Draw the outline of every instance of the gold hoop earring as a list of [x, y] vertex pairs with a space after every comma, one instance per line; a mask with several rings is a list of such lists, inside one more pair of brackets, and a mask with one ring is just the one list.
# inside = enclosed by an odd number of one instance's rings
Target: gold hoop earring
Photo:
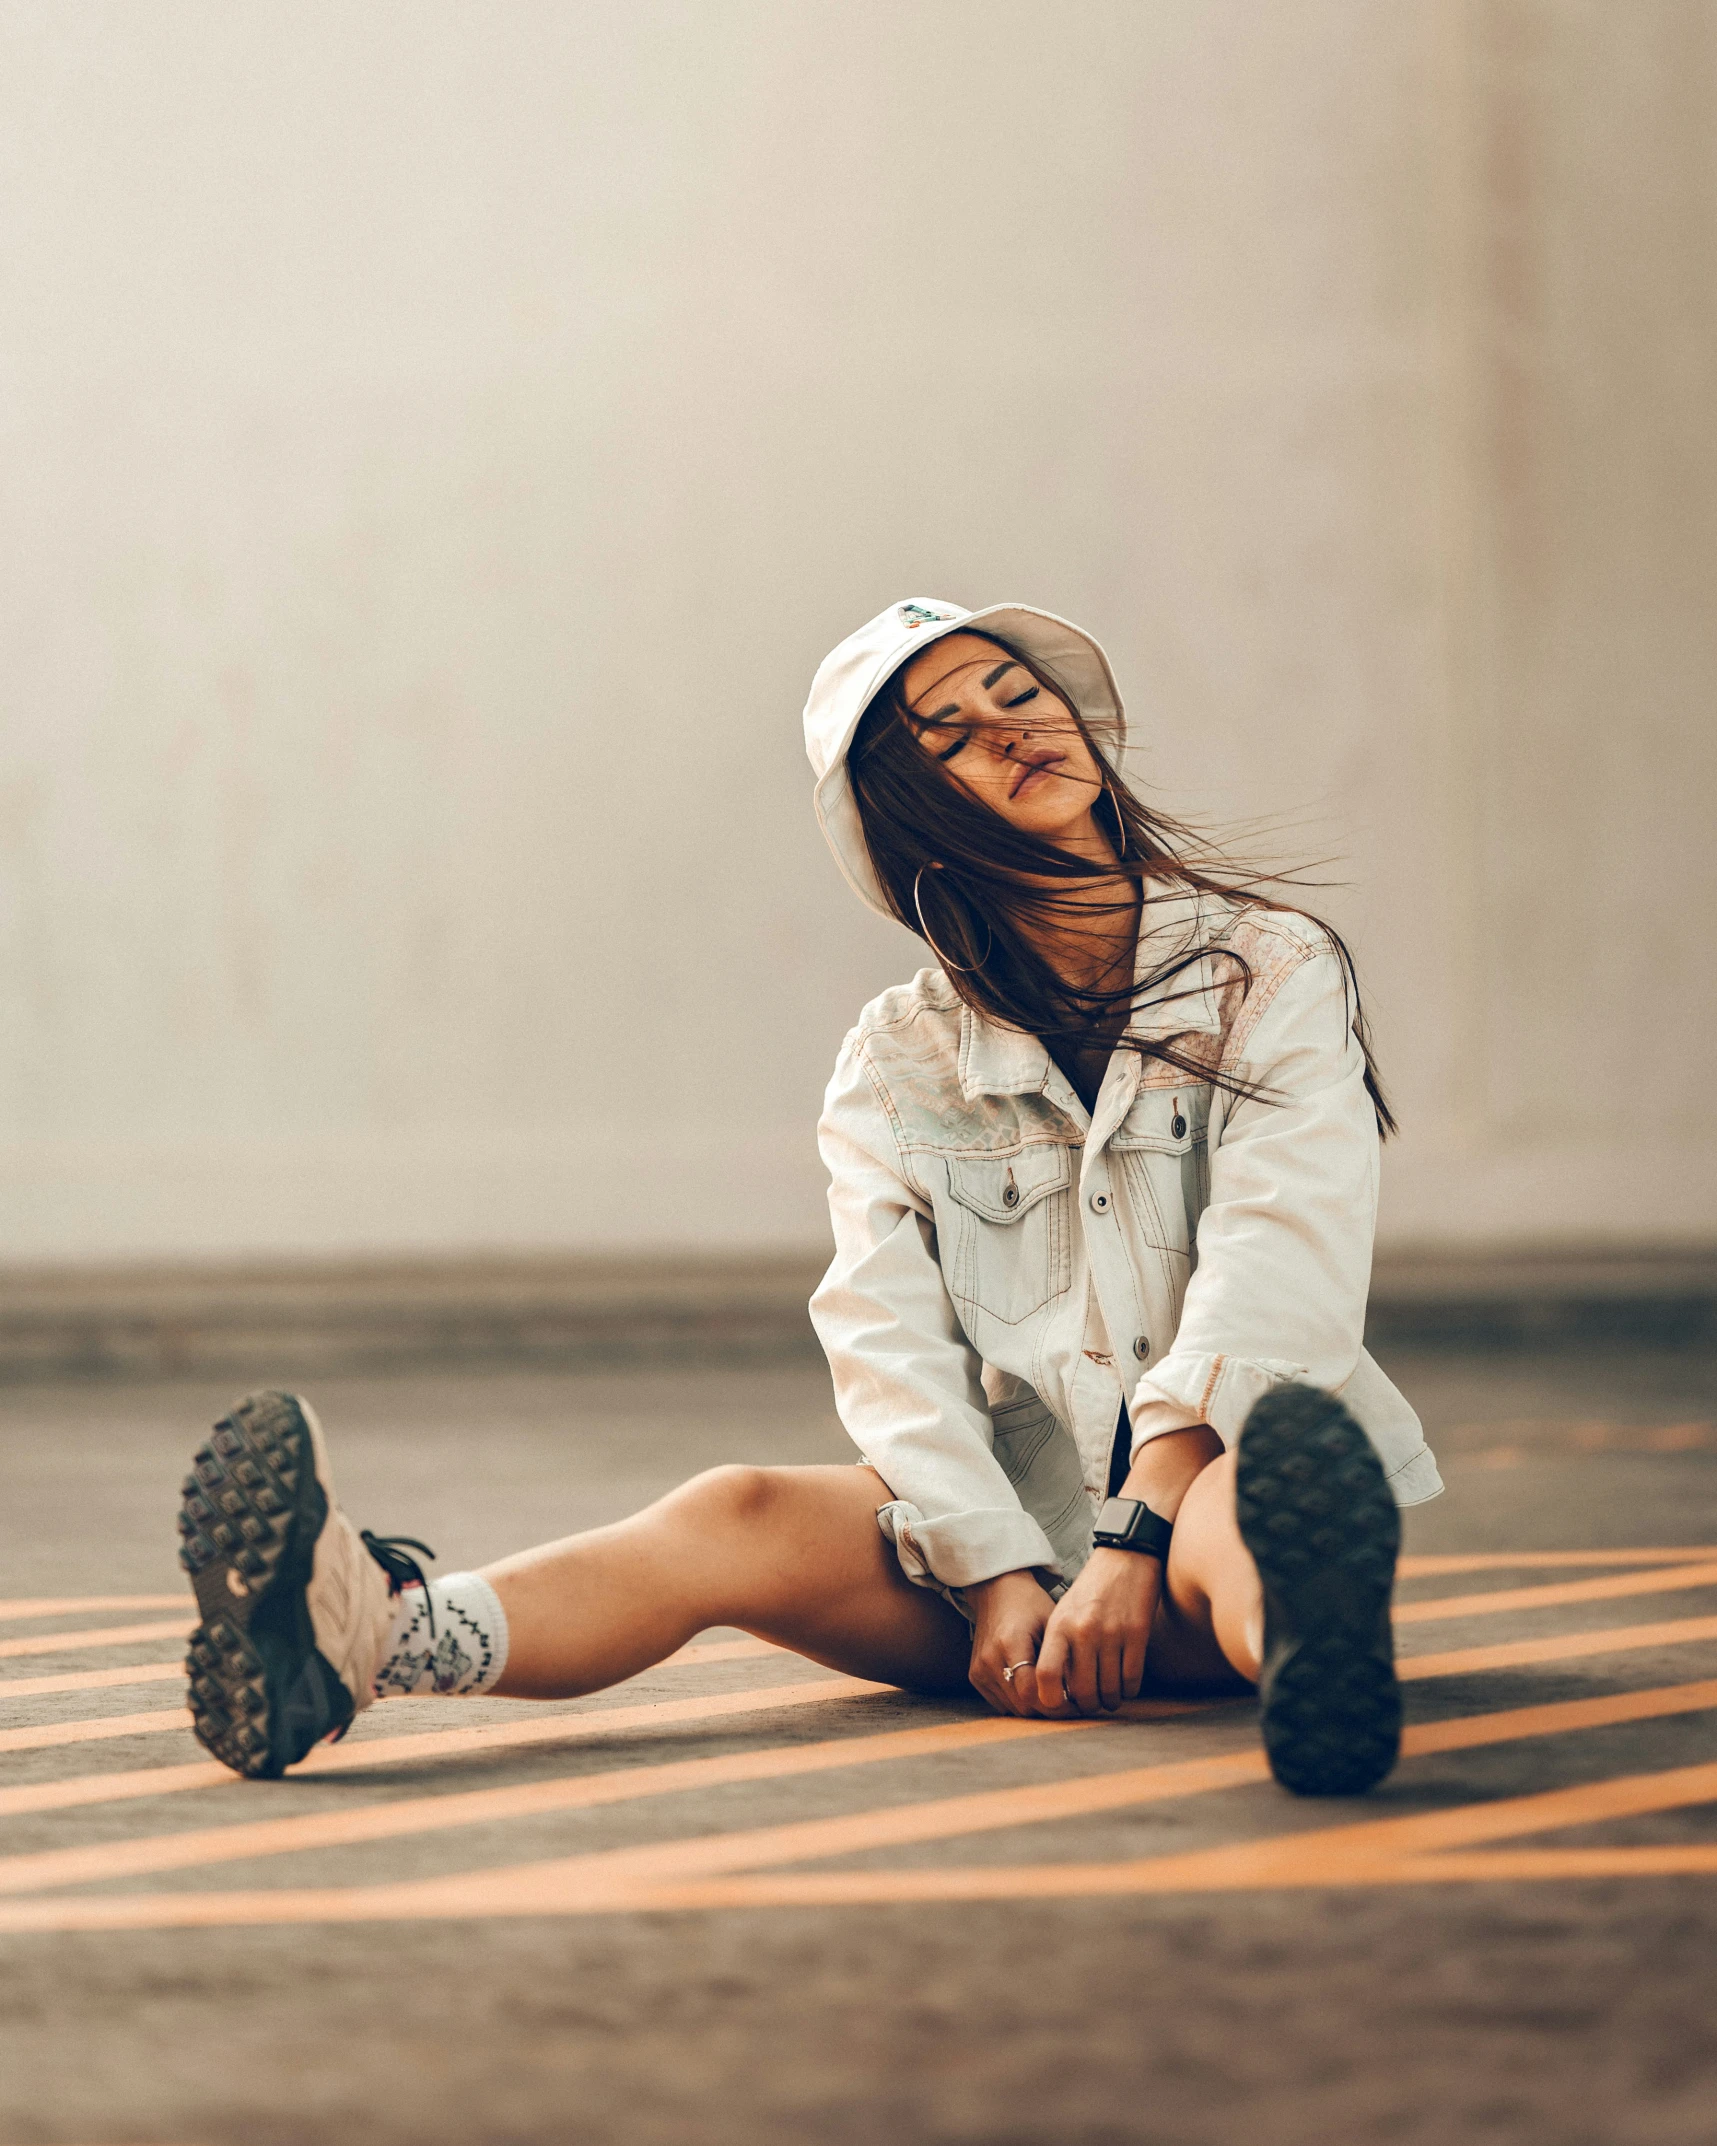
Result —
[[920, 887], [924, 871], [932, 867], [922, 864], [914, 879], [914, 904], [923, 938], [944, 968], [960, 973], [971, 973], [983, 967], [993, 950], [993, 929], [986, 918], [986, 945], [983, 955], [975, 963], [964, 965], [952, 962], [937, 945], [925, 919], [922, 907]]

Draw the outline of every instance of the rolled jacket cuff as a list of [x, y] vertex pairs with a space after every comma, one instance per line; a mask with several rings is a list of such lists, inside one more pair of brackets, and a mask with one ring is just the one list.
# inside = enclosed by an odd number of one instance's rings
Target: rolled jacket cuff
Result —
[[1283, 1360], [1171, 1352], [1139, 1383], [1135, 1396], [1141, 1410], [1160, 1400], [1190, 1412], [1190, 1421], [1210, 1424], [1229, 1448], [1237, 1443], [1242, 1426], [1252, 1407], [1264, 1394], [1285, 1383], [1311, 1379], [1306, 1366]]
[[1131, 1433], [1130, 1457], [1135, 1458], [1142, 1447], [1153, 1440], [1177, 1431], [1198, 1426], [1203, 1420], [1194, 1410], [1178, 1402], [1168, 1400], [1146, 1391], [1141, 1387], [1130, 1401], [1128, 1410]]
[[1058, 1563], [1044, 1530], [1023, 1509], [979, 1509], [928, 1520], [913, 1504], [897, 1499], [877, 1509], [878, 1528], [893, 1541], [904, 1573], [916, 1584], [932, 1587], [966, 1587], [1014, 1570], [1043, 1569], [1059, 1573]]

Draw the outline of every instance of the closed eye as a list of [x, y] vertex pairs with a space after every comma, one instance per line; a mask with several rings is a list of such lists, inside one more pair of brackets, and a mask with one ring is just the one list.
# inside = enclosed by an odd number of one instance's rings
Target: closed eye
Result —
[[1026, 704], [1038, 696], [1039, 688], [1034, 685], [1023, 692], [1016, 697], [1005, 702], [1005, 706], [1010, 709], [1016, 708]]
[[942, 763], [947, 763], [960, 753], [968, 742], [968, 734], [962, 733], [955, 738], [953, 743], [935, 756]]

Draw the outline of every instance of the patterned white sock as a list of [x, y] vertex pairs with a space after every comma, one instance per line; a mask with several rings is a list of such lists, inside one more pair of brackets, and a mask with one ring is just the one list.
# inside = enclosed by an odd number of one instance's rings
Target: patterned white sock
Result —
[[463, 1572], [436, 1579], [425, 1588], [409, 1584], [398, 1596], [388, 1642], [372, 1685], [376, 1697], [416, 1695], [473, 1696], [488, 1692], [499, 1679], [507, 1661], [509, 1637], [506, 1613], [492, 1586], [477, 1573]]

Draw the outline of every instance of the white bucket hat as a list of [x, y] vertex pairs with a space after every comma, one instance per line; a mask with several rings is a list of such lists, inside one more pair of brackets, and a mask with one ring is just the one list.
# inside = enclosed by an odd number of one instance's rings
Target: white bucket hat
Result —
[[871, 863], [846, 763], [851, 741], [868, 706], [897, 668], [929, 642], [961, 630], [991, 634], [1038, 662], [1067, 690], [1080, 717], [1113, 760], [1125, 749], [1126, 724], [1118, 688], [1105, 651], [1093, 637], [1063, 618], [1028, 605], [1004, 604], [972, 610], [939, 599], [915, 598], [893, 604], [838, 645], [819, 666], [803, 713], [807, 750], [816, 778], [814, 805], [820, 826], [845, 877], [862, 899], [885, 916], [893, 917]]

